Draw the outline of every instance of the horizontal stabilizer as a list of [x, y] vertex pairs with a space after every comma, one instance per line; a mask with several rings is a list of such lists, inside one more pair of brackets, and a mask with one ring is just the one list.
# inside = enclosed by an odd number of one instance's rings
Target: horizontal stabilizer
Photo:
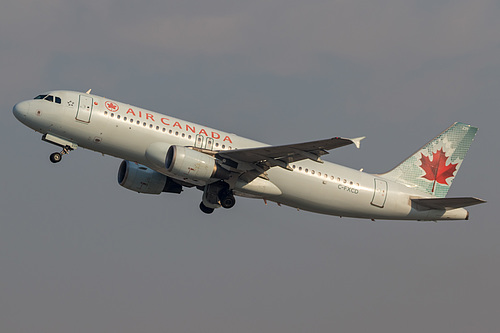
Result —
[[444, 210], [460, 208], [474, 205], [484, 203], [487, 201], [478, 198], [470, 197], [456, 197], [454, 198], [412, 198], [411, 201], [419, 205], [432, 209]]

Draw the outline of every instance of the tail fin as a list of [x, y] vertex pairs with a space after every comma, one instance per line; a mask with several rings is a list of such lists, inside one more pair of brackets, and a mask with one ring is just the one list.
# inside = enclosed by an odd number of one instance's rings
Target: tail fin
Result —
[[445, 197], [477, 132], [477, 128], [466, 124], [457, 122], [444, 131], [392, 170], [382, 175], [381, 176], [404, 184], [440, 198]]

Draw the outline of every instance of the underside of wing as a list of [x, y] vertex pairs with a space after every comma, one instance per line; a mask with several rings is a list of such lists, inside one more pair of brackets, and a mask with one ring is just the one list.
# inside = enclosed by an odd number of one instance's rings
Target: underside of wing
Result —
[[412, 202], [429, 209], [445, 210], [452, 209], [461, 208], [478, 204], [485, 203], [486, 201], [478, 198], [472, 197], [456, 197], [454, 198], [412, 198], [411, 200]]

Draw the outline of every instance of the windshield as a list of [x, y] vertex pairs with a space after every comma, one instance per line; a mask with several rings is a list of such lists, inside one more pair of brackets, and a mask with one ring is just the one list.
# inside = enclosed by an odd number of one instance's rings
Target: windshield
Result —
[[61, 98], [56, 96], [55, 97], [52, 95], [39, 95], [34, 98], [36, 100], [40, 99], [43, 100], [45, 100], [50, 102], [54, 102], [58, 104], [61, 104]]

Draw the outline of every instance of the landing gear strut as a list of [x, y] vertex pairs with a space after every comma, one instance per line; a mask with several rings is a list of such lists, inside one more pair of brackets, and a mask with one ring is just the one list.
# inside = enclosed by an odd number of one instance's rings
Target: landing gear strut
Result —
[[62, 160], [62, 156], [69, 153], [70, 150], [72, 150], [72, 148], [68, 146], [64, 146], [62, 151], [60, 152], [56, 152], [51, 154], [49, 158], [52, 163], [57, 163], [61, 161]]

